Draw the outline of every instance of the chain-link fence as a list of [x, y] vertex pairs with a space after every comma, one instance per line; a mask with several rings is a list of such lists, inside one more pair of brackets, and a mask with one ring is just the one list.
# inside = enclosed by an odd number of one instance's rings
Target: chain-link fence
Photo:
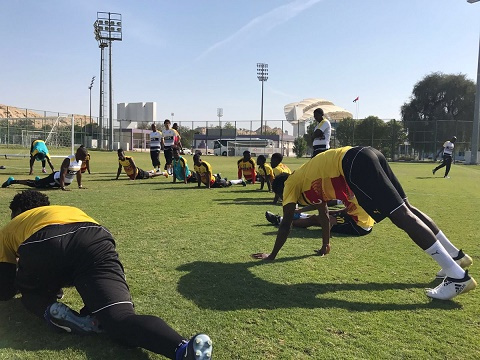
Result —
[[[89, 148], [117, 150], [120, 146], [126, 150], [148, 151], [151, 122], [123, 121], [114, 121], [113, 130], [109, 128], [108, 119], [102, 121], [107, 127], [100, 128], [98, 118], [85, 116], [17, 108], [13, 111], [7, 107], [6, 112], [0, 113], [0, 146], [6, 147], [13, 146], [29, 147], [34, 139], [45, 139], [49, 148], [70, 147], [74, 144], [83, 144]], [[454, 135], [458, 138], [455, 148], [455, 160], [464, 160], [465, 154], [470, 148], [472, 121], [450, 120], [439, 120], [433, 123], [413, 122], [407, 130], [401, 121], [391, 120], [380, 120], [372, 121], [368, 118], [359, 120], [347, 119], [340, 121], [332, 121], [331, 147], [350, 145], [372, 146], [379, 149], [391, 160], [431, 160], [435, 158], [443, 143]], [[214, 154], [218, 139], [224, 139], [232, 142], [244, 139], [269, 139], [271, 146], [281, 151], [284, 156], [295, 156], [294, 149], [295, 134], [299, 134], [307, 140], [308, 147], [305, 156], [309, 156], [312, 150], [310, 140], [314, 125], [308, 123], [292, 124], [285, 120], [265, 120], [261, 132], [259, 120], [217, 121], [177, 121], [171, 119], [172, 124], [176, 124], [182, 139], [183, 148], [192, 152], [199, 150], [206, 154]], [[155, 124], [160, 131], [164, 129], [162, 121]], [[113, 142], [109, 143], [113, 132]]]

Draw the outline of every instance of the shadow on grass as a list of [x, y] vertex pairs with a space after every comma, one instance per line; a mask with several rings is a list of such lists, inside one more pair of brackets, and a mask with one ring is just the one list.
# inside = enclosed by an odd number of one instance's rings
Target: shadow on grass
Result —
[[[33, 352], [41, 350], [52, 351], [59, 351], [66, 350], [70, 352], [74, 351], [83, 352], [86, 359], [112, 359], [119, 360], [142, 359], [148, 360], [150, 357], [147, 352], [137, 348], [130, 348], [114, 342], [106, 334], [97, 334], [86, 336], [80, 336], [58, 331], [49, 327], [46, 322], [29, 313], [24, 307], [19, 297], [11, 300], [0, 303], [0, 316], [1, 320], [0, 335], [0, 354], [18, 350], [29, 352]], [[6, 358], [18, 359], [22, 358], [21, 352]], [[30, 354], [32, 359], [34, 354]]]
[[363, 291], [376, 292], [380, 291], [422, 289], [433, 284], [391, 282], [385, 283], [352, 281], [348, 283], [323, 283], [277, 284], [266, 281], [252, 274], [249, 269], [258, 266], [273, 266], [282, 262], [298, 260], [315, 255], [304, 255], [295, 257], [284, 258], [269, 262], [253, 259], [249, 262], [237, 263], [205, 262], [198, 261], [180, 266], [176, 270], [189, 272], [180, 278], [178, 285], [178, 290], [182, 295], [196, 303], [200, 308], [222, 311], [229, 311], [241, 309], [315, 308], [339, 308], [351, 311], [367, 312], [372, 311], [407, 311], [432, 308], [439, 309], [458, 309], [462, 306], [452, 301], [432, 301], [418, 304], [391, 302], [366, 302], [358, 301], [353, 294], [351, 300], [324, 298], [318, 296], [337, 292], [352, 291]]

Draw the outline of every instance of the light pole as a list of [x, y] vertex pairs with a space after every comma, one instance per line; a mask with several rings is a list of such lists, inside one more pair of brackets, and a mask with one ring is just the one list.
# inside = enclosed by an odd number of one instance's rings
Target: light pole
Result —
[[172, 119], [172, 125], [174, 122], [174, 114], [172, 111], [171, 115]]
[[[479, 130], [480, 108], [480, 40], [479, 43], [479, 53], [477, 69], [477, 79], [475, 100], [474, 115], [472, 135], [471, 146], [471, 159], [470, 164], [474, 165], [478, 164], [478, 158], [479, 136]], [[480, 0], [467, 0], [468, 3], [474, 3], [480, 1]]]
[[92, 99], [92, 90], [95, 78], [95, 76], [93, 76], [90, 84], [88, 88], [90, 92], [89, 112], [90, 124], [92, 127], [92, 110], [91, 112], [92, 105], [91, 107]]
[[263, 108], [264, 88], [264, 82], [268, 80], [268, 64], [264, 63], [257, 63], [257, 77], [259, 81], [261, 81], [262, 85], [261, 102], [261, 128], [260, 126], [261, 135], [263, 135]]
[[223, 115], [223, 108], [217, 108], [217, 116], [219, 120], [220, 137], [221, 139], [222, 137], [222, 133], [221, 118]]
[[104, 48], [109, 46], [109, 125], [110, 129], [108, 150], [113, 150], [113, 142], [114, 138], [113, 133], [113, 97], [112, 68], [112, 41], [122, 41], [122, 21], [121, 14], [117, 13], [103, 12], [97, 12], [97, 19], [94, 24], [94, 31], [95, 37], [99, 44], [101, 51], [100, 91], [100, 112], [99, 117], [101, 136], [101, 147], [103, 147], [103, 123], [104, 93], [103, 88], [104, 76]]

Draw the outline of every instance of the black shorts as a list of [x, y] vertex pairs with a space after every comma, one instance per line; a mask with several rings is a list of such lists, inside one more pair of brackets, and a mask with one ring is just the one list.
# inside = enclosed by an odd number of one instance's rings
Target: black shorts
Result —
[[166, 163], [166, 165], [172, 165], [173, 157], [173, 148], [170, 146], [166, 146], [164, 149], [164, 155]]
[[358, 225], [351, 216], [346, 213], [342, 212], [333, 216], [336, 218], [337, 224], [333, 225], [331, 229], [331, 233], [345, 234], [358, 236], [362, 236], [366, 235], [370, 233], [372, 229], [366, 230]]
[[[55, 183], [54, 176], [55, 173], [51, 173], [51, 174], [44, 178], [39, 179], [34, 181], [36, 189], [37, 188], [49, 188], [60, 187], [60, 184], [56, 182]], [[66, 186], [70, 185], [70, 183], [65, 183], [65, 187]]]
[[132, 303], [128, 286], [126, 282], [123, 267], [119, 260], [112, 235], [102, 226], [92, 223], [73, 223], [60, 225], [50, 225], [39, 230], [19, 246], [18, 252], [19, 258], [16, 285], [21, 292], [43, 294], [57, 293], [62, 287], [75, 286], [83, 301], [87, 312], [94, 313], [113, 305], [121, 303]]
[[135, 179], [146, 179], [150, 178], [150, 174], [146, 171], [142, 170], [144, 169], [137, 168], [138, 170], [138, 171], [137, 175]]
[[395, 176], [382, 153], [375, 149], [370, 147], [354, 147], [346, 152], [342, 161], [342, 166], [346, 180], [348, 185], [355, 195], [360, 205], [376, 222], [380, 222], [403, 204], [406, 197], [405, 193], [398, 180]]

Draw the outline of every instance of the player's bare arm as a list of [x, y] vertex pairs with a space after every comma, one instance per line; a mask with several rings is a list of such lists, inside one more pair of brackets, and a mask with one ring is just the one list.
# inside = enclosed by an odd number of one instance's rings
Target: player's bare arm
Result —
[[270, 254], [266, 253], [260, 253], [252, 254], [252, 257], [256, 259], [269, 260], [274, 260], [278, 253], [285, 243], [289, 235], [294, 216], [296, 205], [295, 203], [290, 203], [283, 206], [283, 217], [282, 221], [279, 226], [273, 250]]

